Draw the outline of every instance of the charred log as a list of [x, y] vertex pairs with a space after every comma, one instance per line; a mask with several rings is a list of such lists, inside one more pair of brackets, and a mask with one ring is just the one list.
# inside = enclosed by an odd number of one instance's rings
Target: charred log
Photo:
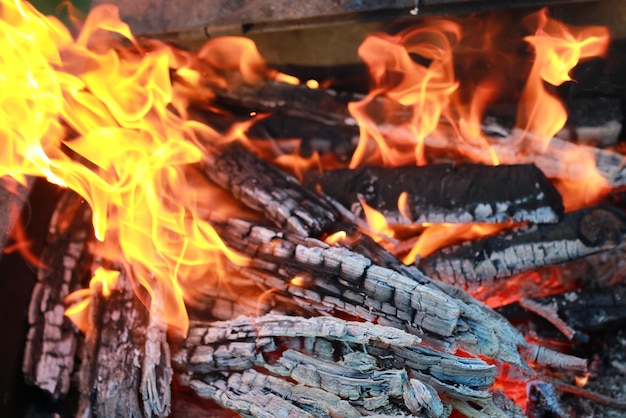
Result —
[[96, 286], [89, 305], [89, 323], [85, 338], [85, 344], [82, 356], [83, 361], [80, 371], [80, 389], [79, 416], [90, 417], [110, 416], [143, 417], [140, 392], [141, 376], [141, 365], [143, 361], [143, 347], [146, 340], [146, 331], [149, 321], [148, 311], [135, 296], [126, 273], [121, 273], [118, 280], [117, 289], [107, 297], [102, 296], [102, 286]]
[[525, 364], [518, 354], [516, 346], [526, 344], [516, 330], [510, 327], [499, 330], [505, 326], [504, 320], [484, 306], [488, 314], [481, 314], [478, 305], [470, 305], [455, 297], [448, 295], [436, 286], [425, 285], [410, 277], [376, 264], [366, 257], [339, 246], [329, 246], [320, 241], [289, 236], [264, 227], [237, 220], [232, 220], [226, 224], [216, 225], [221, 236], [230, 247], [254, 257], [250, 267], [241, 268], [242, 273], [255, 280], [264, 288], [273, 289], [276, 293], [289, 295], [293, 300], [312, 308], [321, 307], [320, 313], [331, 312], [358, 317], [369, 321], [411, 330], [444, 350], [454, 351], [457, 346], [465, 347], [468, 351], [496, 358], [524, 368]]
[[[612, 330], [623, 323], [626, 318], [626, 285], [620, 284], [611, 287], [579, 289], [541, 298], [532, 298], [534, 302], [551, 310], [555, 316], [569, 326], [580, 332], [604, 332]], [[511, 320], [530, 319], [523, 304], [514, 303], [496, 309]]]
[[[418, 338], [399, 330], [369, 323], [358, 323], [325, 317], [305, 319], [283, 316], [269, 315], [255, 319], [248, 318], [204, 324], [200, 323], [193, 324], [188, 338], [175, 358], [176, 367], [184, 371], [183, 380], [207, 394], [215, 394], [215, 379], [222, 380], [222, 389], [238, 392], [239, 387], [230, 385], [241, 382], [236, 376], [219, 374], [245, 371], [252, 367], [263, 368], [275, 376], [288, 377], [303, 385], [337, 397], [355, 408], [373, 413], [392, 412], [382, 408], [403, 404], [404, 412], [418, 413], [422, 409], [430, 416], [441, 416], [447, 408], [439, 399], [437, 392], [458, 402], [474, 402], [487, 409], [495, 408], [489, 393], [484, 391], [493, 381], [496, 369], [478, 359], [462, 358], [434, 351], [421, 345]], [[275, 361], [267, 363], [266, 356], [285, 344], [292, 348], [281, 353]], [[274, 377], [263, 376], [276, 384], [280, 381]]]
[[[234, 111], [278, 113], [283, 117], [294, 118], [295, 123], [288, 124], [291, 129], [296, 126], [296, 131], [283, 134], [286, 138], [301, 137], [306, 138], [311, 136], [297, 129], [310, 124], [314, 126], [332, 126], [337, 129], [320, 131], [333, 136], [325, 141], [325, 148], [336, 148], [338, 143], [345, 144], [339, 147], [346, 150], [354, 148], [353, 139], [358, 136], [358, 125], [347, 109], [346, 103], [362, 99], [357, 95], [345, 95], [321, 89], [309, 89], [304, 86], [293, 86], [282, 83], [270, 82], [258, 89], [244, 88], [235, 91], [217, 92], [218, 102]], [[593, 147], [577, 144], [558, 138], [551, 139], [546, 148], [532, 144], [532, 142], [545, 143], [545, 138], [535, 141], [528, 133], [515, 130], [510, 131], [499, 127], [498, 131], [503, 138], [492, 141], [490, 147], [501, 164], [534, 163], [548, 178], [565, 177], [569, 180], [579, 179], [588, 172], [588, 163], [593, 162], [600, 173], [613, 188], [626, 184], [626, 159], [618, 153]], [[484, 146], [452, 139], [457, 137], [455, 131], [446, 136], [451, 140], [445, 141], [429, 136], [424, 138], [424, 146], [434, 153], [442, 152], [466, 157], [473, 161], [492, 163], [492, 158], [486, 155]], [[411, 111], [398, 105], [388, 106], [390, 99], [381, 96], [375, 99], [372, 105], [379, 109], [374, 112], [386, 112], [387, 122], [409, 120]], [[382, 124], [377, 128], [385, 135], [401, 141], [406, 136], [408, 144], [414, 140], [414, 133], [400, 125]], [[521, 154], [511, 147], [511, 143], [520, 143], [520, 141], [530, 142]], [[563, 158], [564, 155], [588, 156], [590, 158]], [[399, 109], [392, 115], [387, 114], [390, 108]], [[349, 129], [353, 129], [353, 135], [349, 134]]]
[[323, 191], [353, 211], [360, 212], [360, 200], [384, 214], [390, 224], [408, 224], [429, 222], [434, 223], [455, 223], [529, 221], [533, 223], [555, 223], [563, 216], [563, 207], [560, 195], [544, 175], [533, 165], [488, 166], [468, 164], [456, 168], [451, 165], [412, 166], [391, 168], [377, 167], [368, 167], [351, 170], [326, 171], [316, 183], [320, 184]]
[[93, 237], [90, 208], [79, 196], [70, 191], [65, 191], [61, 196], [51, 220], [46, 245], [41, 256], [42, 267], [38, 269], [38, 280], [32, 293], [28, 316], [29, 326], [22, 369], [26, 382], [38, 387], [50, 395], [53, 401], [57, 401], [65, 397], [70, 389], [70, 380], [74, 367], [74, 362], [78, 341], [82, 339], [78, 331], [65, 315], [64, 299], [72, 292], [86, 287], [89, 278], [92, 258], [88, 249], [89, 242]]
[[202, 164], [203, 171], [207, 177], [221, 187], [231, 191], [233, 195], [248, 207], [263, 212], [267, 218], [279, 227], [302, 236], [319, 236], [327, 230], [336, 221], [337, 217], [332, 207], [320, 197], [308, 191], [294, 178], [265, 162], [239, 144], [231, 143], [213, 152], [209, 152]]
[[79, 388], [81, 395], [79, 403], [79, 416], [94, 417], [122, 416], [127, 417], [164, 417], [169, 415], [171, 402], [170, 385], [172, 377], [169, 348], [164, 327], [158, 323], [159, 314], [157, 302], [153, 301], [150, 313], [137, 297], [132, 287], [126, 271], [121, 271], [115, 289], [107, 296], [103, 296], [101, 284], [92, 285], [92, 296], [90, 301], [88, 323], [79, 378]]
[[560, 223], [548, 225], [533, 225], [513, 231], [509, 231], [477, 241], [470, 242], [440, 250], [418, 262], [419, 267], [428, 275], [454, 285], [469, 289], [475, 289], [496, 279], [507, 277], [544, 266], [561, 263], [615, 248], [623, 242], [626, 225], [626, 219], [622, 213], [609, 207], [593, 207], [566, 214]]

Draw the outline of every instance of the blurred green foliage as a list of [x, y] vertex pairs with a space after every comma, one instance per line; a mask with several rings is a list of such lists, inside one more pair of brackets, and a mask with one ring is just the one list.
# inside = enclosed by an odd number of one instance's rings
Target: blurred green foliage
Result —
[[[57, 17], [67, 24], [68, 24], [67, 13], [67, 7], [63, 5], [69, 1], [67, 0], [31, 0], [30, 3], [34, 5], [39, 11], [46, 15], [52, 15]], [[91, 5], [91, 0], [71, 0], [70, 3], [79, 10], [82, 14], [86, 15], [90, 9]]]

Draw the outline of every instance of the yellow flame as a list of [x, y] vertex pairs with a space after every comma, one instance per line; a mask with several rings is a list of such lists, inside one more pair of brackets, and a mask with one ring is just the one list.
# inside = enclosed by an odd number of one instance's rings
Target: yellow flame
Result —
[[535, 59], [527, 83], [520, 100], [517, 122], [517, 126], [544, 139], [544, 148], [549, 141], [564, 125], [567, 119], [567, 113], [564, 106], [556, 96], [544, 83], [554, 86], [558, 86], [571, 79], [569, 72], [578, 64], [581, 59], [603, 55], [608, 47], [609, 34], [605, 27], [589, 27], [581, 29], [572, 28], [547, 17], [547, 8], [533, 15], [531, 20], [537, 20], [537, 29], [534, 35], [523, 38], [535, 48]]
[[324, 239], [324, 242], [329, 245], [333, 245], [346, 239], [347, 235], [348, 234], [344, 231], [337, 231]]
[[379, 241], [385, 238], [393, 238], [395, 234], [393, 230], [389, 225], [384, 215], [366, 203], [364, 200], [360, 199], [360, 203], [363, 209], [364, 214], [369, 228], [372, 235], [375, 240]]
[[[165, 319], [171, 327], [185, 333], [188, 322], [183, 300], [183, 288], [206, 277], [206, 273], [213, 270], [222, 254], [238, 264], [247, 260], [226, 247], [210, 224], [199, 218], [197, 204], [202, 193], [189, 185], [190, 166], [201, 159], [204, 151], [196, 145], [198, 125], [180, 118], [186, 103], [173, 89], [169, 74], [172, 67], [192, 81], [197, 74], [179, 67], [187, 61], [183, 53], [154, 41], [144, 48], [137, 43], [126, 24], [120, 21], [116, 7], [108, 5], [93, 8], [76, 38], [55, 18], [43, 16], [26, 2], [2, 0], [0, 11], [0, 88], [4, 92], [0, 101], [0, 135], [4, 151], [0, 156], [0, 176], [9, 175], [21, 181], [27, 176], [45, 176], [49, 181], [77, 191], [92, 206], [94, 230], [105, 250], [132, 271], [133, 280], [145, 288], [153, 298], [157, 293], [165, 305]], [[255, 60], [246, 69], [248, 77], [254, 77]], [[207, 127], [201, 127], [201, 134], [218, 136]], [[102, 279], [103, 289], [108, 289], [109, 279]]]

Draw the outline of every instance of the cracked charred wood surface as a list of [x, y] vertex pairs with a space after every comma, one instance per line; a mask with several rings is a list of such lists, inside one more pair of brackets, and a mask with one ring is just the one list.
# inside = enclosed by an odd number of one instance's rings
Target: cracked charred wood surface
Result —
[[[274, 376], [258, 375], [262, 382], [260, 389], [274, 390], [265, 386], [269, 382], [287, 389], [288, 384], [279, 377], [295, 380], [301, 386], [315, 388], [310, 397], [320, 399], [316, 404], [328, 411], [328, 405], [342, 405], [346, 412], [354, 408], [360, 412], [384, 414], [401, 412], [414, 414], [425, 413], [429, 416], [447, 416], [450, 410], [447, 399], [465, 404], [468, 409], [470, 401], [480, 406], [483, 413], [497, 410], [487, 389], [493, 384], [496, 371], [494, 367], [477, 358], [463, 358], [435, 351], [422, 345], [419, 338], [400, 330], [370, 323], [352, 322], [330, 317], [302, 318], [289, 316], [268, 315], [257, 318], [241, 318], [229, 321], [206, 323], [192, 323], [189, 334], [175, 358], [175, 366], [180, 369], [183, 381], [203, 395], [222, 403], [231, 396], [228, 391], [238, 393], [241, 382], [239, 371], [244, 373], [253, 367], [264, 369]], [[265, 357], [286, 345], [289, 349], [278, 354], [277, 360], [267, 363]], [[307, 411], [319, 417], [319, 411]], [[443, 403], [438, 394], [446, 397]]]
[[90, 301], [88, 323], [80, 373], [80, 385], [79, 416], [88, 417], [121, 416], [143, 418], [140, 387], [142, 376], [141, 367], [144, 355], [142, 348], [146, 340], [146, 331], [149, 321], [148, 311], [136, 297], [126, 273], [122, 272], [119, 277], [116, 289], [106, 299], [102, 294], [101, 285], [96, 285]]
[[[579, 331], [588, 332], [608, 331], [617, 327], [626, 319], [626, 285], [618, 284], [614, 286], [573, 290], [555, 295], [531, 299], [536, 303], [550, 310], [560, 319], [569, 326]], [[517, 302], [496, 309], [509, 319], [519, 319], [524, 318], [528, 319], [527, 308]]]
[[155, 321], [156, 312], [151, 317], [147, 309], [136, 296], [126, 272], [122, 271], [115, 288], [108, 297], [103, 296], [100, 285], [94, 286], [89, 308], [88, 326], [86, 334], [79, 379], [79, 417], [106, 417], [113, 416], [136, 417], [164, 417], [169, 415], [171, 402], [170, 385], [172, 374], [169, 350], [164, 327]]
[[50, 395], [53, 400], [57, 401], [65, 397], [69, 392], [71, 373], [73, 373], [77, 342], [82, 337], [69, 319], [64, 314], [65, 310], [64, 299], [72, 292], [86, 287], [89, 278], [92, 258], [88, 249], [89, 242], [93, 239], [93, 232], [90, 207], [76, 194], [68, 190], [63, 192], [51, 220], [45, 247], [41, 256], [42, 265], [39, 269], [37, 276], [38, 280], [32, 292], [28, 315], [29, 326], [22, 369], [26, 382], [35, 385]]
[[250, 266], [240, 268], [243, 274], [256, 281], [264, 288], [279, 294], [289, 295], [295, 304], [324, 313], [347, 314], [370, 321], [403, 329], [409, 329], [443, 350], [453, 351], [460, 346], [473, 353], [487, 356], [525, 368], [527, 367], [517, 351], [517, 346], [526, 344], [520, 334], [502, 318], [487, 307], [478, 303], [470, 304], [455, 296], [446, 294], [440, 287], [428, 283], [428, 279], [417, 280], [413, 277], [376, 264], [366, 257], [341, 246], [330, 246], [315, 239], [291, 236], [240, 220], [231, 220], [224, 224], [215, 224], [220, 235], [229, 246], [253, 258]]
[[337, 216], [332, 206], [316, 195], [305, 189], [297, 180], [262, 160], [238, 143], [231, 143], [207, 154], [201, 165], [205, 175], [219, 186], [231, 191], [234, 197], [250, 208], [260, 211], [273, 223], [289, 232], [304, 236], [319, 236], [326, 231], [336, 221]]
[[[446, 140], [429, 135], [424, 138], [424, 146], [434, 153], [441, 153], [465, 157], [472, 161], [491, 165], [495, 154], [500, 165], [534, 163], [549, 178], [557, 177], [575, 181], [587, 175], [589, 164], [595, 164], [600, 174], [614, 187], [626, 185], [626, 158], [619, 153], [589, 146], [577, 144], [553, 137], [545, 148], [546, 138], [534, 138], [526, 132], [515, 130], [502, 132], [505, 137], [490, 142], [489, 147], [493, 155], [488, 152], [483, 141], [462, 141], [454, 131], [445, 134]], [[283, 83], [269, 82], [258, 89], [244, 88], [233, 91], [216, 93], [221, 104], [235, 110], [276, 113], [296, 121], [283, 127], [297, 130], [309, 124], [322, 127], [320, 131], [332, 137], [323, 142], [324, 148], [343, 149], [345, 153], [344, 158], [349, 158], [354, 148], [353, 139], [359, 136], [358, 123], [347, 110], [347, 102], [361, 100], [360, 95], [343, 95], [331, 90], [309, 89], [304, 86], [294, 86]], [[384, 115], [386, 121], [397, 121], [396, 125], [389, 123], [379, 124], [378, 128], [382, 134], [402, 143], [414, 143], [415, 133], [399, 122], [410, 120], [411, 110], [397, 105], [387, 106], [390, 99], [380, 96], [374, 100], [375, 112]], [[311, 137], [305, 132], [281, 132], [283, 137]], [[510, 144], [523, 144], [523, 153]], [[266, 127], [267, 131], [283, 129], [279, 126]], [[388, 108], [396, 109], [395, 114], [388, 114]], [[578, 158], [563, 158], [566, 154]], [[333, 125], [333, 130], [322, 129]], [[273, 137], [281, 136], [274, 132]], [[344, 145], [338, 147], [338, 141]]]
[[466, 289], [475, 289], [496, 279], [508, 277], [537, 268], [561, 263], [612, 249], [622, 244], [626, 230], [626, 219], [620, 211], [609, 207], [592, 207], [566, 214], [560, 223], [545, 225], [534, 225], [498, 234], [484, 239], [442, 249], [419, 261], [418, 266], [429, 276]]
[[528, 221], [535, 223], [556, 223], [563, 216], [563, 206], [560, 194], [544, 175], [532, 164], [525, 165], [489, 166], [469, 164], [458, 167], [446, 164], [424, 166], [386, 167], [366, 167], [353, 170], [345, 169], [324, 172], [319, 179], [312, 179], [313, 183], [319, 184], [324, 192], [358, 214], [362, 212], [360, 201], [364, 201], [370, 206], [381, 212], [389, 222], [394, 224], [435, 223], [458, 223]]

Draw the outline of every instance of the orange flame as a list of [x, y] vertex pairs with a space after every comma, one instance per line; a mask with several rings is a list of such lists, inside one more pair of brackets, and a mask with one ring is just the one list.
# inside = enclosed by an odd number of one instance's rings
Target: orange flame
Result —
[[[535, 58], [519, 104], [516, 124], [517, 128], [504, 140], [491, 139], [483, 133], [481, 125], [484, 110], [504, 89], [517, 85], [498, 72], [486, 69], [486, 74], [470, 75], [470, 90], [457, 79], [454, 71], [459, 52], [470, 52], [469, 56], [500, 62], [507, 61], [503, 47], [498, 45], [497, 34], [511, 29], [490, 21], [485, 25], [475, 25], [485, 32], [477, 35], [475, 30], [463, 32], [460, 24], [445, 20], [425, 20], [421, 26], [405, 30], [394, 36], [383, 34], [368, 36], [359, 49], [359, 54], [369, 68], [374, 87], [364, 100], [349, 104], [349, 110], [360, 126], [360, 139], [349, 166], [353, 168], [365, 164], [389, 165], [424, 164], [429, 161], [428, 149], [444, 151], [449, 157], [496, 165], [533, 162], [536, 157], [547, 152], [563, 162], [564, 169], [557, 168], [545, 174], [560, 181], [558, 185], [566, 198], [566, 210], [572, 210], [598, 199], [607, 187], [606, 181], [597, 171], [593, 155], [580, 147], [547, 149], [551, 139], [563, 126], [567, 117], [563, 105], [554, 94], [556, 86], [571, 79], [569, 72], [580, 60], [605, 54], [609, 39], [608, 31], [601, 27], [574, 28], [550, 19], [545, 9], [526, 19], [527, 24], [532, 25], [534, 34], [523, 39], [534, 48]], [[502, 48], [494, 53], [498, 59], [486, 57], [485, 48]], [[461, 75], [473, 68], [461, 59]], [[567, 161], [574, 161], [575, 171], [568, 168]], [[503, 70], [508, 66], [499, 64], [495, 68]], [[381, 102], [379, 96], [386, 96], [388, 100]], [[515, 65], [509, 65], [510, 69], [516, 70]]]
[[[380, 34], [367, 37], [359, 49], [359, 55], [369, 67], [375, 85], [370, 93], [363, 101], [349, 104], [349, 110], [362, 127], [360, 141], [349, 166], [353, 168], [367, 161], [365, 156], [373, 152], [369, 159], [373, 157], [381, 160], [385, 165], [401, 165], [410, 162], [424, 163], [424, 138], [435, 129], [452, 93], [457, 89], [458, 85], [454, 78], [451, 44], [461, 36], [460, 27], [453, 22], [445, 21], [435, 21], [425, 26], [407, 30], [395, 36]], [[393, 140], [384, 137], [377, 127], [378, 122], [369, 110], [376, 97], [383, 94], [404, 107], [409, 107], [413, 110], [407, 119], [399, 123], [411, 132], [406, 138]], [[391, 114], [392, 109], [386, 109], [385, 115]]]
[[393, 230], [388, 224], [387, 220], [383, 214], [367, 204], [364, 200], [360, 199], [360, 203], [368, 226], [372, 236], [375, 241], [379, 242], [387, 238], [393, 238], [395, 234]]
[[[185, 103], [173, 92], [169, 68], [180, 68], [186, 61], [184, 54], [154, 41], [145, 49], [134, 39], [127, 25], [120, 21], [116, 7], [106, 5], [92, 9], [76, 39], [56, 18], [44, 17], [26, 2], [3, 0], [0, 9], [0, 39], [3, 55], [0, 65], [0, 87], [3, 91], [0, 134], [5, 152], [0, 155], [0, 176], [9, 175], [23, 182], [24, 176], [45, 176], [49, 181], [77, 191], [92, 206], [94, 230], [108, 256], [112, 254], [132, 271], [132, 277], [150, 296], [162, 299], [167, 323], [178, 331], [186, 332], [188, 321], [183, 301], [184, 287], [197, 280], [206, 280], [206, 273], [214, 269], [222, 253], [237, 264], [247, 260], [226, 248], [211, 225], [199, 218], [197, 204], [202, 193], [189, 185], [190, 164], [200, 161], [204, 151], [195, 144], [198, 125], [180, 118]], [[252, 78], [257, 61], [252, 60], [242, 71]], [[207, 127], [202, 127], [202, 135], [215, 134]]]
[[88, 331], [87, 307], [89, 303], [89, 298], [96, 292], [101, 292], [104, 297], [109, 297], [114, 289], [116, 288], [120, 273], [119, 271], [109, 270], [99, 266], [94, 273], [94, 275], [90, 281], [89, 288], [80, 290], [72, 293], [64, 300], [68, 307], [65, 313], [77, 326], [82, 332]]
[[581, 59], [604, 55], [608, 46], [609, 34], [605, 27], [589, 27], [581, 29], [572, 28], [552, 19], [548, 19], [546, 8], [528, 18], [532, 21], [537, 20], [537, 29], [534, 35], [523, 38], [535, 48], [535, 60], [521, 98], [517, 119], [517, 126], [527, 132], [531, 132], [544, 140], [543, 147], [547, 146], [550, 139], [564, 126], [567, 119], [567, 113], [562, 103], [554, 95], [554, 91], [550, 92], [546, 83], [552, 86], [558, 86], [567, 81], [571, 80], [569, 73], [578, 63]]
[[325, 238], [324, 241], [327, 244], [332, 246], [333, 245], [337, 243], [341, 242], [346, 239], [347, 235], [348, 234], [344, 231], [338, 231], [334, 233]]
[[414, 263], [417, 257], [426, 257], [439, 249], [449, 245], [465, 241], [473, 240], [494, 234], [505, 229], [508, 229], [516, 225], [511, 223], [493, 224], [480, 223], [472, 224], [455, 224], [444, 223], [440, 224], [421, 224], [426, 227], [407, 256], [404, 257], [403, 261], [406, 265]]

